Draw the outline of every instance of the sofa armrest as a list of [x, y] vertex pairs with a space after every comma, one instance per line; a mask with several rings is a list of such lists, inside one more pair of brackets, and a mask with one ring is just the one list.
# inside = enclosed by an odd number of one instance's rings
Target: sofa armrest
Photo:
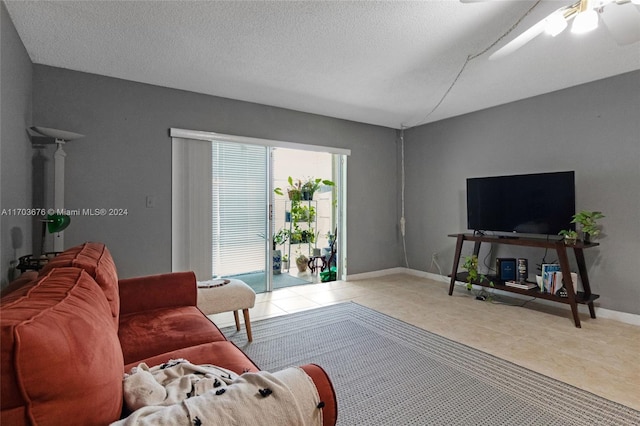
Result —
[[164, 274], [124, 279], [119, 280], [120, 311], [121, 315], [154, 309], [184, 306], [197, 306], [197, 284], [195, 274], [191, 272], [177, 272]]
[[337, 399], [333, 385], [328, 375], [325, 370], [316, 364], [308, 364], [300, 367], [312, 380], [315, 385], [321, 401], [324, 406], [322, 407], [323, 413], [323, 426], [334, 426], [337, 421]]

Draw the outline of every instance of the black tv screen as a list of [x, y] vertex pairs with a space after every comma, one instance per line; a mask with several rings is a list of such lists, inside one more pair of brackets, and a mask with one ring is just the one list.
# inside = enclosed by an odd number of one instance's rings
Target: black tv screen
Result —
[[555, 235], [562, 230], [575, 229], [575, 225], [570, 223], [575, 212], [575, 182], [574, 171], [488, 177], [467, 178], [467, 209], [468, 229], [476, 231], [487, 231]]

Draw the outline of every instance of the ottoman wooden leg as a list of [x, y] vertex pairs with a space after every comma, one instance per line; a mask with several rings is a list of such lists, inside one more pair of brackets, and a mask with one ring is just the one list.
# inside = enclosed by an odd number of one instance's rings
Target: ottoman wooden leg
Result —
[[243, 309], [243, 313], [245, 325], [247, 333], [248, 341], [252, 343], [252, 335], [250, 319], [249, 314], [249, 309]]
[[236, 311], [233, 311], [235, 322], [236, 327], [236, 331], [240, 331], [240, 327], [239, 316], [237, 309]]

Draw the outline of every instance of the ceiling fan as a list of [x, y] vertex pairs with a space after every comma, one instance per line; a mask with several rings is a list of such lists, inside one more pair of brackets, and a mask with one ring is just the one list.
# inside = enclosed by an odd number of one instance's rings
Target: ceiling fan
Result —
[[[570, 31], [575, 34], [585, 33], [594, 30], [601, 20], [619, 45], [626, 45], [640, 41], [640, 0], [578, 0], [571, 4], [559, 8], [524, 32], [507, 44], [492, 54], [488, 59], [495, 60], [506, 56], [517, 50], [536, 37], [544, 32], [554, 37], [564, 31], [568, 26], [569, 21], [573, 20]], [[492, 0], [459, 0], [464, 3]]]

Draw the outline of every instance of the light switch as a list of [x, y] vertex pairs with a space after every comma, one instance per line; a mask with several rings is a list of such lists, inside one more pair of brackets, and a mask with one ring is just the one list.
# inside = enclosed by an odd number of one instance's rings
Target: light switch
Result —
[[146, 197], [146, 207], [149, 208], [153, 208], [157, 205], [156, 204], [155, 196], [149, 195], [147, 196]]

